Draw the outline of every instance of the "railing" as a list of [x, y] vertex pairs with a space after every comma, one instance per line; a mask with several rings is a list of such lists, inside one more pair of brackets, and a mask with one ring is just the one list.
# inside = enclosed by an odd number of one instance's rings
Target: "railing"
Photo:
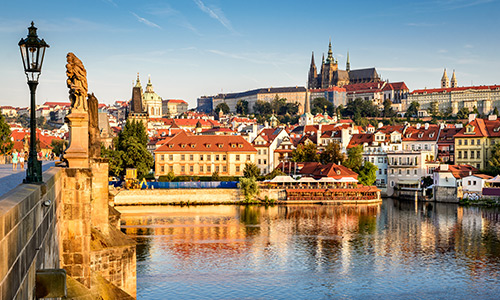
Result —
[[206, 182], [147, 182], [148, 188], [161, 189], [199, 189], [232, 188], [237, 188], [239, 181], [208, 181]]

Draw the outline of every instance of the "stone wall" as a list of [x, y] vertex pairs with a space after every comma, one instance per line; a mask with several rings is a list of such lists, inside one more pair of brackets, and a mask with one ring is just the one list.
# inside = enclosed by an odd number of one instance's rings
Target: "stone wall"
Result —
[[459, 201], [459, 197], [461, 193], [461, 190], [458, 190], [457, 187], [449, 187], [435, 186], [434, 189], [434, 200], [437, 202], [441, 202], [458, 203]]
[[122, 190], [115, 196], [114, 205], [149, 205], [170, 204], [183, 202], [184, 203], [190, 202], [191, 203], [226, 203], [239, 201], [243, 199], [239, 189], [157, 189], [153, 190]]
[[[22, 184], [0, 197], [0, 299], [34, 299], [35, 272], [39, 269], [59, 268], [59, 240], [58, 231], [60, 224], [56, 221], [60, 218], [61, 206], [61, 194], [62, 186], [61, 181], [62, 171], [57, 168], [53, 168], [43, 173], [44, 184], [40, 185], [30, 184]], [[43, 204], [49, 199], [51, 203], [47, 206]]]

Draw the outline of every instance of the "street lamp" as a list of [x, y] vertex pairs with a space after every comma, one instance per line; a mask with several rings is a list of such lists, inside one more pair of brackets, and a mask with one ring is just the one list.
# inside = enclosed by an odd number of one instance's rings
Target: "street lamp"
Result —
[[28, 29], [28, 37], [20, 40], [19, 45], [23, 62], [24, 69], [29, 87], [31, 96], [30, 115], [30, 149], [28, 161], [27, 175], [23, 183], [38, 183], [42, 182], [42, 173], [41, 162], [37, 159], [36, 142], [36, 105], [35, 100], [36, 88], [38, 84], [38, 79], [40, 75], [45, 51], [49, 46], [43, 39], [39, 39], [36, 33], [37, 29], [32, 21], [31, 26]]

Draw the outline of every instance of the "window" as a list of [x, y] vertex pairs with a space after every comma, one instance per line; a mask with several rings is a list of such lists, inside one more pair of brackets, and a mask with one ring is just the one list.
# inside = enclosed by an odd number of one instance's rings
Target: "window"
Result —
[[164, 173], [165, 171], [165, 167], [163, 166], [161, 166], [161, 172]]
[[477, 139], [477, 145], [480, 145], [481, 143], [480, 139]]
[[399, 169], [399, 175], [403, 174], [402, 173], [402, 171], [403, 170]]
[[169, 166], [169, 172], [173, 172], [173, 166]]
[[239, 173], [240, 171], [240, 167], [238, 164], [236, 167], [236, 172]]
[[391, 187], [394, 187], [394, 181], [391, 181]]
[[204, 167], [202, 164], [199, 168], [200, 172], [204, 172]]
[[224, 165], [222, 168], [222, 172], [226, 173], [227, 171], [227, 166]]
[[207, 172], [211, 173], [209, 172], [211, 172], [211, 167], [209, 164], [207, 167]]
[[407, 171], [407, 175], [409, 175], [410, 174], [410, 170], [408, 169]]
[[181, 154], [181, 161], [184, 161], [185, 159], [185, 155], [183, 154]]
[[414, 170], [414, 174], [416, 175], [417, 174], [417, 170]]
[[163, 154], [161, 154], [160, 159], [162, 161], [166, 160], [165, 159], [165, 155]]
[[215, 171], [218, 172], [219, 172], [220, 169], [218, 165], [215, 167]]
[[185, 166], [181, 166], [181, 173], [184, 173], [185, 171]]
[[267, 160], [265, 158], [263, 161], [263, 164], [267, 164]]
[[204, 156], [202, 155], [200, 155], [199, 160], [202, 161], [204, 160]]
[[190, 172], [193, 173], [194, 171], [194, 166], [190, 166]]
[[462, 140], [460, 138], [458, 141], [458, 145], [462, 145]]
[[215, 160], [218, 161], [219, 161], [220, 158], [219, 155], [215, 155]]
[[190, 154], [189, 156], [189, 160], [192, 161], [194, 160], [194, 155]]
[[236, 161], [240, 161], [240, 156], [238, 153], [236, 156]]
[[261, 164], [261, 159], [258, 159], [258, 164]]
[[223, 155], [222, 157], [223, 161], [226, 161], [227, 158], [226, 155]]
[[169, 156], [169, 160], [172, 161], [173, 161], [173, 154], [170, 154]]
[[263, 154], [266, 155], [267, 153], [267, 149], [263, 149]]
[[387, 169], [384, 169], [384, 175], [387, 175]]
[[476, 185], [476, 181], [474, 179], [473, 184], [474, 185]]
[[471, 141], [471, 145], [474, 145], [475, 144], [475, 140], [473, 138]]
[[481, 157], [480, 153], [481, 153], [478, 149], [477, 152], [477, 158], [480, 159]]
[[462, 157], [462, 151], [458, 151], [458, 159], [461, 159]]
[[261, 154], [261, 150], [259, 149], [258, 148], [258, 153], [256, 154], [260, 155]]
[[381, 174], [382, 176], [382, 169], [380, 169], [378, 171], [380, 176]]
[[464, 159], [468, 159], [468, 152], [466, 149], [464, 152]]
[[464, 139], [464, 145], [468, 145], [468, 140], [466, 139]]
[[471, 181], [469, 179], [468, 181], [468, 185], [471, 185]]
[[211, 161], [211, 156], [209, 153], [207, 156], [207, 161]]
[[247, 161], [250, 161], [251, 159], [251, 155], [247, 155]]
[[474, 159], [474, 152], [472, 149], [470, 158], [473, 159]]

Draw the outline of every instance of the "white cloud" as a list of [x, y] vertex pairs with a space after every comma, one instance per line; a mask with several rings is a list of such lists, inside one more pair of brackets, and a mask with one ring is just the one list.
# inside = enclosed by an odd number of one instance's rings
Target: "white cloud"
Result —
[[232, 32], [235, 33], [235, 31], [232, 27], [230, 21], [226, 18], [224, 14], [220, 8], [212, 7], [210, 8], [205, 5], [201, 0], [194, 0], [194, 1], [200, 9], [201, 10], [209, 15], [209, 16], [218, 21], [226, 28]]
[[146, 19], [141, 17], [134, 13], [132, 13], [137, 19], [140, 22], [148, 26], [160, 29], [163, 29], [160, 26]]

